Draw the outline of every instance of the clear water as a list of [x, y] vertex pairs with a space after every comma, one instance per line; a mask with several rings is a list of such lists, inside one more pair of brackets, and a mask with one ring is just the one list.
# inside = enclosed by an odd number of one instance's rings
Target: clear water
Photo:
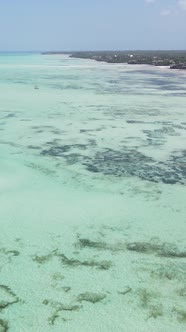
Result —
[[186, 90], [186, 73], [144, 66], [113, 65], [85, 60], [71, 59], [66, 56], [44, 56], [36, 54], [1, 54], [0, 61], [0, 250], [0, 331], [81, 331], [172, 332], [186, 330], [186, 248], [185, 244], [186, 218], [186, 110], [185, 106]]

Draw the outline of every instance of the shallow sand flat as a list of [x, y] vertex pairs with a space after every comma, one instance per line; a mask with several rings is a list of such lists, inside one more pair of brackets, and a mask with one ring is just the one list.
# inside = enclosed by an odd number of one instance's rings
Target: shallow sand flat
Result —
[[186, 254], [185, 235], [186, 159], [185, 148], [186, 132], [185, 95], [185, 82], [182, 75], [147, 66], [110, 65], [87, 60], [69, 59], [68, 57], [31, 55], [0, 59], [1, 66], [0, 95], [1, 99], [0, 110], [0, 154], [1, 158], [0, 179], [0, 330], [19, 331], [144, 331], [164, 332], [185, 331], [186, 312], [185, 301]]

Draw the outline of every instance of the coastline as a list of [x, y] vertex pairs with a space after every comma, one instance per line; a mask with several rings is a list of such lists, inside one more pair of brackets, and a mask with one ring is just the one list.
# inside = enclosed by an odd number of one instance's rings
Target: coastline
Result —
[[94, 60], [98, 62], [104, 62], [110, 64], [117, 64], [140, 65], [149, 65], [154, 67], [174, 69], [175, 70], [186, 70], [186, 51], [98, 51], [68, 52], [53, 51], [49, 52], [44, 52], [40, 54], [45, 55], [66, 55], [68, 54], [70, 58], [74, 58]]

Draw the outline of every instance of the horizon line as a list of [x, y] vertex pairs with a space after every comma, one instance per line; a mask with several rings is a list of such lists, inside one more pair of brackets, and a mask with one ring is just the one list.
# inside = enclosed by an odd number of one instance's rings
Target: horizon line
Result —
[[137, 51], [153, 51], [157, 52], [166, 51], [173, 51], [171, 52], [180, 51], [186, 51], [186, 49], [95, 49], [97, 50], [90, 49], [84, 50], [78, 49], [80, 50], [0, 50], [0, 53], [44, 53], [55, 52], [62, 53], [87, 52], [118, 52]]

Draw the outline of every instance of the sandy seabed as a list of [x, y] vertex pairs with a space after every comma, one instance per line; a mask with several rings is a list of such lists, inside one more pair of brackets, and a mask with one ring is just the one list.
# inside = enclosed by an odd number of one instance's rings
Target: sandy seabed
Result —
[[124, 332], [180, 332], [186, 330], [186, 246], [185, 242], [186, 226], [186, 112], [185, 105], [186, 91], [185, 74], [146, 66], [112, 65], [86, 60], [73, 59], [66, 56], [44, 56], [34, 54], [24, 55], [0, 56], [0, 240], [0, 331], [21, 332], [55, 331]]

